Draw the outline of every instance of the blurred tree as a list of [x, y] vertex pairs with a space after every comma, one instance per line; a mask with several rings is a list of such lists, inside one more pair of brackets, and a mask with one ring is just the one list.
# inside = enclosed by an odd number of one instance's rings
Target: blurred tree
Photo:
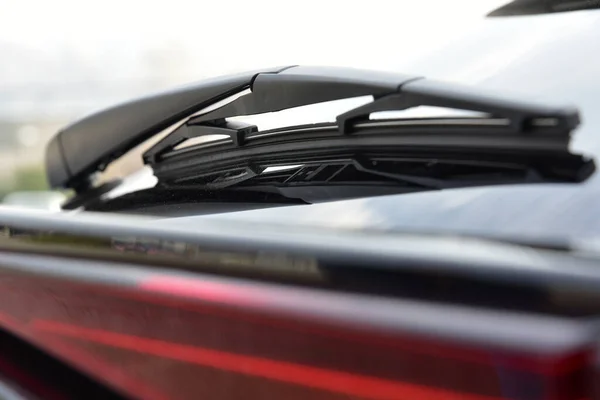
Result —
[[47, 190], [49, 189], [44, 168], [38, 165], [33, 165], [31, 166], [26, 166], [20, 167], [15, 170], [14, 179], [9, 182], [4, 182], [0, 181], [0, 196], [3, 197], [10, 192], [19, 191], [32, 191]]
[[17, 169], [16, 173], [15, 186], [15, 190], [23, 191], [38, 190], [48, 190], [48, 185], [44, 168], [39, 166], [30, 166]]

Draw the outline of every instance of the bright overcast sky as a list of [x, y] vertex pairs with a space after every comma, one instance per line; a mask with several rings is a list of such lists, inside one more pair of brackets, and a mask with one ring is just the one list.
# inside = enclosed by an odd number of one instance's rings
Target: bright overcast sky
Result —
[[0, 87], [5, 98], [1, 111], [13, 118], [28, 118], [35, 113], [81, 115], [117, 102], [175, 85], [188, 83], [208, 77], [246, 70], [293, 64], [342, 66], [421, 74], [423, 70], [411, 71], [411, 64], [452, 40], [457, 40], [484, 22], [484, 14], [510, 0], [376, 0], [362, 1], [322, 0], [218, 0], [212, 1], [190, 0], [145, 1], [131, 0], [0, 0]]
[[211, 75], [234, 70], [292, 63], [346, 65], [388, 69], [387, 63], [404, 57], [413, 58], [450, 38], [462, 33], [489, 11], [508, 0], [410, 0], [367, 1], [315, 0], [285, 1], [281, 0], [153, 1], [104, 0], [94, 1], [68, 0], [0, 0], [0, 41], [40, 52], [54, 52], [64, 48], [75, 49], [84, 56], [96, 58], [104, 53], [117, 51], [132, 52], [160, 43], [179, 45], [203, 66], [202, 75]]

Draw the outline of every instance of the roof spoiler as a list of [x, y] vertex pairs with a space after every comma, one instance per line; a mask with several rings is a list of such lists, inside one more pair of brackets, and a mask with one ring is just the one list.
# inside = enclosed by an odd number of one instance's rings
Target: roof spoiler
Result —
[[[79, 192], [90, 188], [92, 175], [129, 150], [173, 124], [248, 88], [251, 92], [219, 108], [192, 118], [195, 124], [218, 124], [230, 117], [266, 113], [295, 107], [340, 99], [371, 95], [374, 101], [337, 117], [341, 134], [347, 134], [350, 120], [368, 118], [369, 113], [386, 110], [399, 110], [425, 105], [476, 111], [509, 119], [514, 130], [525, 132], [531, 120], [548, 120], [566, 136], [579, 124], [578, 109], [571, 107], [556, 107], [488, 93], [480, 89], [427, 80], [417, 76], [344, 68], [293, 66], [250, 72], [208, 80], [196, 85], [120, 105], [88, 117], [59, 132], [48, 145], [46, 164], [50, 187], [72, 188]], [[157, 155], [150, 152], [143, 155], [146, 160]]]

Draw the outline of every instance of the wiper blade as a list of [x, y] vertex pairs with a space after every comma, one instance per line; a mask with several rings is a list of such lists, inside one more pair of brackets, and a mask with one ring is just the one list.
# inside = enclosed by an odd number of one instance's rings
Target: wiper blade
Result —
[[341, 149], [337, 151], [330, 150], [321, 154], [317, 152], [291, 152], [285, 155], [275, 155], [267, 151], [261, 157], [254, 157], [252, 163], [234, 162], [227, 164], [211, 164], [189, 167], [187, 171], [167, 168], [155, 170], [161, 186], [179, 189], [194, 189], [200, 192], [242, 190], [263, 191], [311, 202], [327, 201], [370, 196], [488, 185], [560, 182], [578, 182], [586, 178], [593, 170], [593, 164], [576, 156], [566, 155], [559, 157], [540, 154], [534, 157], [531, 153], [497, 154], [478, 154], [454, 152], [415, 152], [402, 154], [389, 149], [349, 152]]
[[[579, 157], [579, 161], [568, 168], [568, 176], [587, 177], [593, 162], [569, 153], [568, 148], [571, 132], [579, 125], [579, 114], [577, 108], [524, 101], [518, 97], [502, 96], [473, 87], [453, 85], [429, 80], [416, 76], [351, 69], [294, 66], [213, 79], [192, 87], [128, 103], [87, 118], [68, 127], [52, 140], [47, 149], [48, 176], [51, 186], [74, 188], [77, 193], [86, 193], [93, 185], [92, 176], [126, 151], [183, 117], [177, 128], [143, 155], [144, 162], [152, 167], [160, 182], [172, 181], [170, 175], [176, 173], [182, 178], [227, 168], [252, 165], [255, 159], [283, 154], [317, 154], [329, 156], [333, 150], [379, 151], [386, 148], [401, 152], [419, 152], [419, 159], [433, 159], [446, 152], [460, 154], [460, 158], [486, 160], [490, 157], [503, 157], [502, 163], [511, 159], [507, 154], [516, 153], [539, 160], [561, 160], [568, 156]], [[286, 128], [262, 133], [256, 126], [229, 121], [230, 117], [274, 112], [300, 106], [360, 96], [373, 96], [372, 102], [338, 116], [335, 123]], [[483, 113], [482, 118], [432, 119], [378, 121], [370, 120], [370, 114], [381, 111], [404, 110], [420, 106], [434, 106]], [[207, 145], [178, 149], [189, 139], [216, 134], [223, 135], [228, 139]], [[237, 93], [243, 95], [223, 106], [196, 116], [189, 115]], [[249, 169], [243, 174], [226, 182], [240, 184], [253, 170]], [[436, 187], [437, 183], [425, 182], [422, 175], [418, 180], [422, 187]], [[405, 173], [404, 179], [419, 186], [415, 175]], [[564, 177], [557, 180], [573, 181]]]

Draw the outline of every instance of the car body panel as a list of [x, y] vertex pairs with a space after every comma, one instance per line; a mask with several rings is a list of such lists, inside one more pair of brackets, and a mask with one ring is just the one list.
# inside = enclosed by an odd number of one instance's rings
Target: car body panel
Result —
[[[580, 306], [559, 308], [556, 294], [576, 301], [568, 288], [576, 286], [593, 297], [600, 285], [600, 273], [594, 258], [572, 260], [568, 269], [556, 252], [477, 240], [459, 240], [351, 234], [347, 232], [288, 232], [267, 224], [259, 229], [245, 224], [209, 222], [197, 230], [175, 225], [165, 229], [144, 218], [81, 214], [61, 215], [0, 212], [0, 221], [5, 228], [0, 247], [0, 325], [127, 396], [146, 399], [195, 398], [208, 394], [218, 399], [273, 396], [283, 398], [427, 399], [431, 398], [485, 400], [505, 398], [576, 399], [588, 393], [587, 371], [596, 351], [595, 310]], [[485, 304], [480, 297], [456, 302], [440, 300], [443, 285], [435, 290], [438, 300], [421, 298], [409, 292], [390, 294], [371, 273], [412, 272], [474, 278], [480, 282], [505, 282], [507, 298], [499, 305]], [[367, 272], [357, 277], [355, 289], [339, 286], [357, 268]], [[407, 277], [382, 277], [399, 287]], [[525, 281], [529, 299], [516, 300]], [[375, 282], [376, 294], [363, 290], [367, 282]], [[540, 287], [552, 288], [552, 297], [541, 296]], [[592, 305], [600, 302], [581, 298], [578, 303]], [[547, 306], [527, 308], [540, 300]]]

